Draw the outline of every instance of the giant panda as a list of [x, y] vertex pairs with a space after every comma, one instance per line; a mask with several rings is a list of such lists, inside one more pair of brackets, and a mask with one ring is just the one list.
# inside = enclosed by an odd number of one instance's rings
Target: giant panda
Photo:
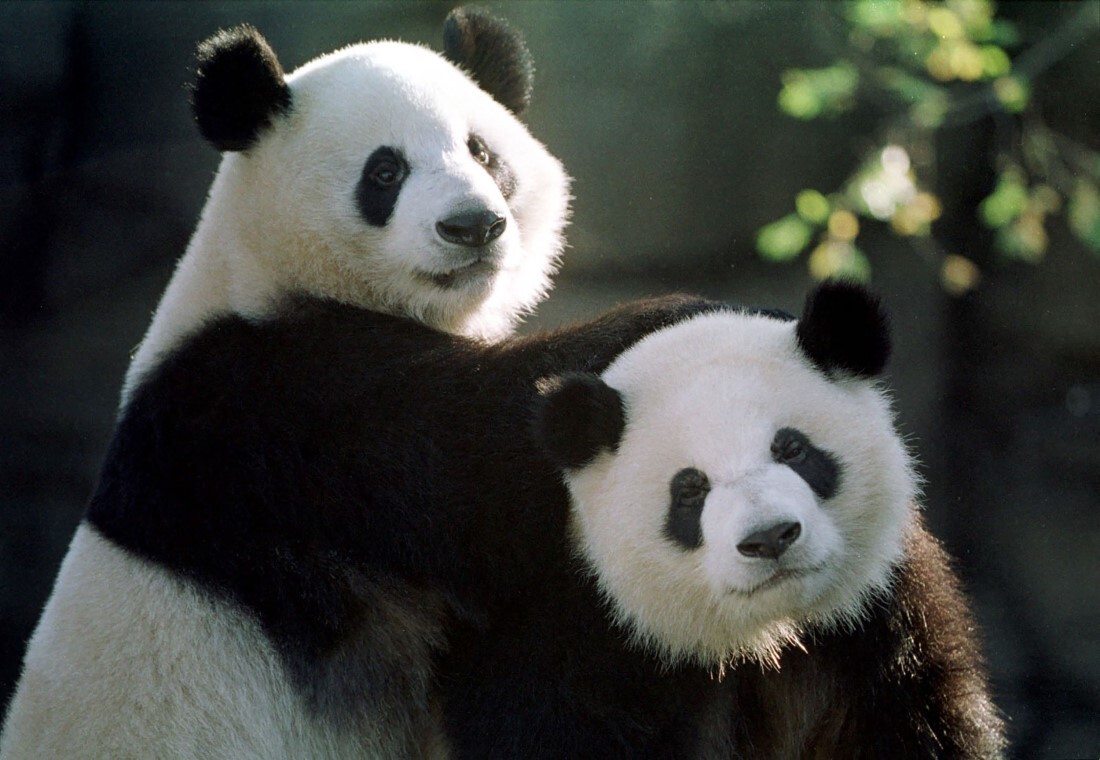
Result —
[[166, 290], [126, 377], [124, 399], [143, 374], [182, 337], [206, 320], [228, 312], [258, 319], [277, 313], [287, 294], [303, 293], [415, 318], [445, 331], [495, 340], [509, 333], [522, 315], [544, 297], [562, 248], [569, 201], [568, 178], [561, 165], [516, 117], [529, 106], [534, 66], [523, 38], [507, 24], [481, 11], [458, 8], [445, 19], [443, 56], [423, 46], [387, 40], [356, 44], [310, 61], [287, 76], [267, 41], [248, 25], [222, 31], [200, 44], [192, 98], [194, 116], [203, 138], [224, 154], [193, 237]]
[[[421, 46], [387, 41], [354, 45], [311, 61], [287, 76], [264, 38], [248, 25], [220, 32], [200, 45], [192, 108], [201, 134], [224, 154], [198, 225], [126, 374], [116, 433], [97, 494], [78, 529], [25, 657], [23, 673], [7, 712], [0, 753], [4, 757], [287, 757], [406, 756], [435, 751], [428, 713], [426, 651], [440, 643], [441, 596], [388, 576], [360, 581], [356, 563], [342, 564], [337, 549], [306, 537], [331, 528], [324, 505], [348, 503], [339, 476], [319, 483], [308, 442], [240, 435], [232, 445], [204, 424], [214, 421], [197, 405], [188, 435], [145, 439], [151, 470], [132, 467], [132, 430], [149, 408], [147, 399], [186, 406], [170, 382], [152, 380], [165, 364], [186, 375], [171, 382], [201, 385], [212, 414], [239, 379], [221, 372], [221, 386], [179, 365], [193, 336], [222, 324], [276, 322], [306, 296], [413, 320], [474, 341], [499, 340], [544, 295], [560, 252], [569, 199], [566, 172], [517, 118], [529, 103], [533, 68], [526, 45], [512, 28], [479, 11], [458, 9], [445, 22], [443, 56]], [[200, 521], [215, 504], [236, 532], [197, 537], [171, 513], [194, 485], [205, 501], [186, 513]], [[201, 546], [185, 545], [187, 535], [221, 551], [242, 573], [227, 579], [210, 569]], [[270, 418], [295, 427], [295, 410], [326, 390], [322, 381], [297, 387], [302, 397]], [[254, 532], [257, 541], [292, 524], [302, 528], [285, 543], [234, 545], [232, 536]], [[337, 666], [353, 639], [373, 652], [356, 669]], [[303, 362], [301, 355], [285, 355], [286, 368], [250, 350], [273, 378]], [[365, 634], [352, 624], [369, 597], [378, 623]], [[296, 481], [265, 472], [277, 464], [301, 475]], [[214, 451], [228, 471], [204, 466]], [[344, 697], [360, 690], [371, 707]], [[344, 605], [350, 583], [358, 604]], [[227, 410], [224, 424], [244, 423]], [[392, 367], [394, 388], [403, 369]]]
[[[811, 293], [797, 322], [779, 312], [714, 311], [655, 332], [622, 353], [602, 375], [574, 373], [547, 379], [535, 412], [535, 439], [562, 471], [572, 501], [569, 540], [582, 581], [565, 572], [554, 573], [488, 636], [475, 632], [452, 651], [445, 712], [455, 756], [565, 757], [569, 756], [805, 758], [993, 758], [1004, 752], [1003, 723], [991, 700], [971, 614], [944, 552], [920, 522], [913, 462], [894, 426], [890, 403], [877, 381], [891, 349], [886, 317], [876, 299], [856, 285], [829, 282]], [[593, 614], [593, 596], [601, 599], [626, 649]], [[587, 751], [623, 724], [622, 743]], [[654, 657], [667, 667], [657, 679], [645, 667]], [[639, 715], [640, 701], [674, 703]], [[715, 676], [709, 689], [699, 683], [699, 668]], [[676, 706], [696, 720], [675, 719]]]
[[485, 629], [540, 583], [564, 536], [569, 499], [557, 472], [529, 436], [529, 410], [538, 398], [537, 379], [568, 371], [599, 372], [626, 347], [651, 332], [712, 307], [696, 298], [669, 297], [626, 305], [590, 323], [539, 335], [491, 342], [438, 330], [417, 320], [299, 294], [265, 320], [232, 313], [210, 318], [146, 371], [122, 409], [99, 479], [29, 649], [0, 740], [2, 760], [46, 757], [251, 759], [447, 757], [439, 671], [454, 629]]

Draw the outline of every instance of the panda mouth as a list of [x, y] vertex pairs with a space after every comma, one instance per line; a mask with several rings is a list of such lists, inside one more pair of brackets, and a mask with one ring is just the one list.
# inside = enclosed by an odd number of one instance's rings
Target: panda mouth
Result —
[[497, 272], [498, 268], [497, 262], [490, 258], [477, 258], [466, 264], [446, 272], [423, 272], [421, 276], [438, 287], [445, 289], [452, 289], [466, 286], [490, 277]]
[[765, 591], [773, 589], [790, 581], [802, 578], [815, 573], [819, 568], [788, 569], [780, 569], [763, 581], [747, 589], [737, 588], [730, 588], [730, 594], [746, 597], [751, 597]]

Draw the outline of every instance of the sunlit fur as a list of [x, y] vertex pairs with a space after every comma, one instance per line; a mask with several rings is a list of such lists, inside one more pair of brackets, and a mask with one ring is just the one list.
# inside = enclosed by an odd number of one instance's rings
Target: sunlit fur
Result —
[[[602, 377], [625, 398], [626, 427], [617, 452], [602, 452], [591, 464], [565, 474], [575, 505], [573, 529], [579, 546], [620, 622], [642, 643], [672, 661], [690, 660], [717, 668], [737, 659], [774, 660], [781, 646], [794, 643], [810, 627], [846, 625], [858, 619], [874, 593], [885, 589], [891, 568], [901, 559], [903, 539], [914, 518], [915, 477], [883, 391], [872, 381], [849, 378], [830, 379], [812, 366], [795, 343], [794, 322], [726, 312], [702, 316], [649, 336], [622, 355]], [[776, 430], [795, 427], [838, 460], [843, 471], [837, 495], [822, 501], [790, 467], [773, 462], [769, 448]], [[671, 476], [686, 466], [705, 471], [711, 483], [701, 520], [703, 545], [692, 551], [678, 545], [663, 534]], [[736, 545], [754, 530], [783, 520], [800, 521], [803, 534], [777, 561], [740, 555]], [[778, 570], [806, 573], [768, 588], [755, 589]]]
[[292, 688], [277, 652], [256, 621], [238, 607], [203, 591], [169, 571], [142, 560], [101, 537], [93, 527], [80, 526], [59, 573], [59, 581], [29, 645], [22, 679], [11, 703], [0, 740], [0, 756], [5, 760], [40, 758], [233, 758], [241, 760], [290, 760], [301, 758], [436, 756], [434, 725], [408, 725], [406, 704], [378, 704], [376, 710], [339, 724], [310, 709], [301, 694]]
[[[428, 48], [394, 41], [358, 44], [311, 61], [287, 77], [293, 103], [246, 152], [225, 154], [200, 221], [128, 372], [124, 398], [157, 358], [205, 319], [228, 311], [258, 318], [275, 312], [287, 291], [298, 291], [410, 317], [450, 332], [493, 340], [510, 333], [518, 319], [545, 296], [560, 253], [568, 208], [568, 179], [562, 167], [508, 110], [476, 86], [462, 71]], [[505, 233], [491, 244], [503, 262], [498, 274], [452, 288], [440, 287], [424, 277], [453, 270], [458, 248], [437, 236], [435, 222], [473, 206], [489, 208], [508, 220]], [[400, 149], [411, 168], [391, 218], [383, 228], [367, 224], [356, 208], [355, 187], [367, 157], [380, 145]], [[517, 187], [508, 200], [466, 146], [473, 132], [510, 167]]]

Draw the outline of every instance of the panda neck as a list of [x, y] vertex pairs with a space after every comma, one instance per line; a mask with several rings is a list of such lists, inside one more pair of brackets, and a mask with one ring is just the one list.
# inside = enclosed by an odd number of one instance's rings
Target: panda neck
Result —
[[223, 219], [209, 217], [209, 203], [202, 219], [158, 304], [151, 323], [133, 356], [124, 382], [120, 406], [124, 408], [132, 391], [150, 369], [184, 337], [212, 318], [227, 313], [237, 313], [247, 316], [259, 316], [269, 309], [272, 297], [269, 287], [258, 291], [254, 284], [266, 282], [261, 278], [255, 279], [249, 291], [239, 286], [243, 272], [236, 271], [235, 262], [252, 260], [251, 256], [241, 256], [244, 243], [231, 225]]

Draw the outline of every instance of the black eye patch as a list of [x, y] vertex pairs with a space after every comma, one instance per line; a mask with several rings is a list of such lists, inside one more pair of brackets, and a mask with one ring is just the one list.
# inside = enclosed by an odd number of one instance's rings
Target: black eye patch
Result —
[[484, 167], [497, 185], [505, 199], [510, 199], [516, 189], [516, 179], [511, 169], [495, 152], [490, 149], [485, 141], [479, 136], [471, 133], [467, 141], [467, 146], [473, 158]]
[[359, 212], [368, 224], [378, 227], [385, 226], [393, 212], [402, 186], [409, 173], [409, 166], [399, 150], [386, 146], [378, 148], [368, 157], [356, 188], [356, 201]]
[[665, 537], [687, 550], [697, 549], [702, 545], [701, 516], [710, 487], [709, 479], [702, 471], [690, 467], [679, 470], [670, 481], [670, 500], [664, 528]]
[[841, 467], [837, 461], [830, 453], [816, 447], [805, 434], [794, 428], [783, 428], [776, 433], [770, 447], [772, 459], [777, 463], [787, 465], [806, 482], [818, 497], [824, 500], [832, 498], [838, 492], [841, 476]]

